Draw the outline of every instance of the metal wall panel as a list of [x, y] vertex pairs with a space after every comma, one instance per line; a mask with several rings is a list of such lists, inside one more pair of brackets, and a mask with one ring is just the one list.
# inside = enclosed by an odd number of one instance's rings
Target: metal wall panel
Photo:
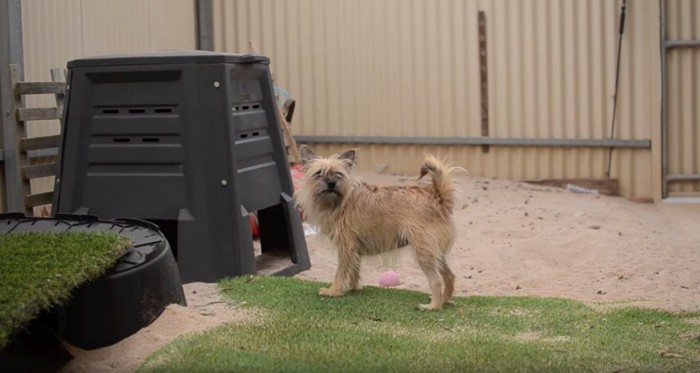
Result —
[[[674, 48], [669, 50], [666, 59], [667, 85], [666, 89], [668, 117], [667, 146], [666, 150], [669, 179], [668, 192], [670, 196], [700, 195], [700, 180], [694, 181], [674, 181], [673, 178], [700, 177], [700, 48]], [[673, 40], [700, 40], [700, 4], [693, 0], [665, 0], [665, 27], [666, 39]]]
[[[99, 55], [173, 49], [196, 49], [195, 0], [123, 0], [119, 1], [99, 0], [64, 0], [60, 1], [44, 0], [25, 1], [21, 2], [22, 10], [24, 61], [24, 75], [26, 81], [51, 81], [51, 68], [65, 68], [68, 61], [78, 58]], [[50, 123], [29, 123], [28, 136], [40, 136], [56, 134], [61, 130], [57, 120]], [[26, 104], [31, 107], [55, 106], [55, 99], [50, 95], [29, 97]], [[52, 189], [53, 177], [32, 181], [33, 192], [42, 192]]]
[[[25, 81], [51, 81], [50, 70], [54, 68], [65, 68], [68, 61], [76, 58], [99, 55], [172, 49], [195, 49], [196, 39], [194, 0], [130, 0], [114, 1], [102, 0], [98, 1], [66, 0], [58, 2], [47, 0], [22, 1], [22, 10]], [[30, 101], [30, 104], [53, 105], [53, 97], [44, 97], [44, 100]]]
[[[259, 52], [270, 56], [276, 85], [287, 89], [298, 102], [291, 128], [295, 135], [414, 136], [479, 137], [481, 133], [477, 13], [483, 9], [487, 19], [490, 135], [494, 137], [600, 139], [609, 137], [614, 91], [619, 2], [607, 0], [566, 1], [548, 0], [214, 0], [215, 50], [230, 52], [249, 52], [249, 40], [253, 40]], [[479, 146], [364, 145], [360, 145], [365, 169], [388, 163], [394, 172], [414, 172], [424, 152], [444, 153], [475, 175], [514, 179], [605, 177], [608, 149], [492, 147], [485, 154]], [[656, 0], [639, 0], [628, 3], [627, 26], [623, 43], [616, 139], [651, 140], [659, 119], [659, 6]], [[614, 149], [611, 176], [619, 179], [625, 196], [654, 197], [652, 170], [651, 149]], [[329, 144], [318, 148], [335, 152], [347, 146]]]

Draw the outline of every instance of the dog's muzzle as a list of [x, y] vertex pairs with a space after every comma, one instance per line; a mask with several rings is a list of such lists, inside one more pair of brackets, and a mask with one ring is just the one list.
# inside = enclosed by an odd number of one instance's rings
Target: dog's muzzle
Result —
[[333, 194], [340, 195], [340, 193], [338, 189], [337, 188], [337, 182], [334, 180], [326, 179], [328, 180], [324, 180], [325, 188], [322, 192], [322, 193], [327, 194]]

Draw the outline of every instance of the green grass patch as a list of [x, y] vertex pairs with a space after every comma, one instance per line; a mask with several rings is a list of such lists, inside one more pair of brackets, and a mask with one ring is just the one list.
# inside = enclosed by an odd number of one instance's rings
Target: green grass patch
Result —
[[600, 310], [572, 300], [528, 297], [462, 297], [455, 299], [455, 303], [438, 312], [418, 312], [415, 305], [429, 301], [429, 295], [413, 291], [368, 287], [341, 298], [324, 298], [317, 295], [318, 288], [324, 284], [283, 277], [242, 277], [220, 282], [224, 294], [241, 307], [263, 310], [260, 320], [236, 325], [226, 325], [201, 333], [181, 338], [151, 355], [139, 370], [148, 372], [195, 371], [275, 372], [445, 372], [480, 371], [497, 372], [540, 371], [626, 371], [694, 371], [700, 368], [697, 357], [700, 346], [698, 325], [692, 322], [699, 314], [678, 314], [633, 308]]
[[129, 244], [128, 238], [112, 233], [63, 232], [59, 233], [32, 232], [0, 235], [0, 349], [5, 347], [14, 333], [44, 310], [68, 300], [72, 290], [82, 283], [96, 278], [103, 273], [123, 254]]

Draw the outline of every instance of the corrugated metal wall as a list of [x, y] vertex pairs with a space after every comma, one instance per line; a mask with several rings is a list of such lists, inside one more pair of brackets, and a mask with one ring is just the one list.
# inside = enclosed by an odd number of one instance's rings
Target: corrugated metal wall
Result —
[[[295, 135], [419, 136], [476, 137], [481, 135], [477, 14], [483, 9], [487, 18], [490, 137], [601, 139], [609, 136], [614, 91], [619, 2], [608, 0], [565, 1], [555, 0], [214, 0], [215, 48], [220, 51], [248, 52], [248, 41], [253, 39], [259, 52], [270, 56], [276, 85], [287, 89], [298, 102], [292, 126]], [[487, 154], [478, 146], [359, 145], [362, 167], [369, 169], [388, 163], [390, 171], [415, 173], [424, 152], [444, 154], [476, 175], [514, 179], [605, 177], [608, 149], [505, 147], [491, 146]], [[636, 0], [628, 3], [627, 26], [623, 44], [616, 139], [652, 139], [660, 120], [659, 55], [659, 6], [657, 0]], [[651, 198], [656, 193], [652, 176], [651, 149], [615, 149], [611, 176], [620, 180], [623, 195]], [[316, 146], [321, 153], [337, 151], [347, 146], [329, 145]]]
[[[70, 60], [83, 57], [108, 54], [174, 49], [196, 49], [195, 5], [194, 0], [64, 0], [60, 1], [46, 0], [27, 0], [21, 2], [22, 10], [24, 60], [24, 81], [51, 81], [51, 68], [66, 68], [66, 63]], [[28, 136], [39, 136], [57, 134], [60, 130], [58, 121], [29, 123]], [[56, 106], [53, 96], [32, 96], [26, 101], [29, 107]], [[34, 193], [52, 189], [53, 177], [33, 181], [32, 186]]]
[[[666, 60], [668, 117], [667, 154], [668, 173], [671, 178], [675, 176], [700, 176], [700, 96], [700, 48], [676, 48], [669, 50]], [[700, 3], [694, 0], [666, 0], [665, 15], [665, 26], [666, 38], [672, 40], [700, 40]], [[668, 187], [669, 195], [674, 196], [697, 195], [700, 190], [700, 181], [670, 181]]]

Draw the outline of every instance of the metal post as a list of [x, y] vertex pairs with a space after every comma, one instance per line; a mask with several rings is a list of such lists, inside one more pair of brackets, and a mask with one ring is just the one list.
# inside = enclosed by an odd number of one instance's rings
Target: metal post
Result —
[[[488, 85], [488, 72], [487, 49], [487, 39], [486, 16], [485, 11], [478, 11], [479, 53], [480, 76], [481, 118], [481, 134], [484, 138], [489, 136]], [[482, 147], [482, 153], [489, 153], [489, 147], [490, 146], [486, 145]]]
[[197, 0], [196, 18], [197, 28], [197, 49], [209, 51], [214, 51], [213, 28], [213, 7], [212, 0]]
[[[622, 0], [620, 14], [619, 28], [617, 50], [617, 58], [615, 78], [614, 98], [611, 127], [610, 140], [614, 139], [616, 119], [618, 101], [620, 68], [621, 58], [622, 43], [624, 31], [626, 14], [626, 0]], [[608, 162], [606, 172], [606, 177], [611, 178], [611, 172], [612, 154], [613, 148], [611, 147], [608, 152]]]
[[0, 2], [0, 130], [1, 143], [0, 156], [0, 161], [4, 163], [4, 172], [0, 181], [3, 191], [2, 196], [5, 203], [0, 205], [6, 211], [24, 211], [23, 202], [23, 193], [17, 159], [17, 137], [13, 111], [14, 101], [13, 86], [10, 71], [10, 64], [16, 65], [19, 80], [24, 80], [23, 71], [23, 56], [21, 10], [21, 0], [5, 0]]
[[668, 146], [667, 139], [668, 115], [667, 113], [668, 109], [667, 86], [667, 70], [666, 66], [667, 52], [665, 22], [665, 0], [660, 0], [660, 54], [661, 59], [660, 66], [661, 70], [660, 74], [661, 80], [661, 163], [661, 175], [662, 179], [661, 194], [662, 199], [668, 197], [668, 183], [667, 176], [668, 172], [667, 157]]

